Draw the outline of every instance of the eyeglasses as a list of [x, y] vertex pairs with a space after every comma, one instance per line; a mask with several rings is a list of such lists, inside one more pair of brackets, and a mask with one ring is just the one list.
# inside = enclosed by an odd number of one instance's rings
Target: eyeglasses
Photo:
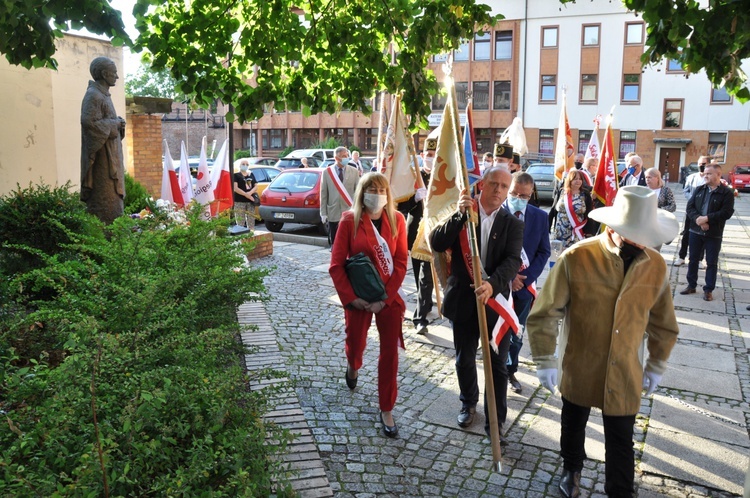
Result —
[[532, 196], [530, 195], [523, 195], [512, 192], [508, 195], [524, 200], [530, 200]]

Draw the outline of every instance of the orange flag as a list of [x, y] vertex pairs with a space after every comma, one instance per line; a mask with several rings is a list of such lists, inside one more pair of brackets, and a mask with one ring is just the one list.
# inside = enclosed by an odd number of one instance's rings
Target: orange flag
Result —
[[566, 94], [563, 90], [562, 101], [562, 106], [558, 128], [557, 141], [555, 151], [555, 175], [558, 180], [562, 180], [564, 172], [570, 169], [574, 166], [574, 147], [567, 114]]

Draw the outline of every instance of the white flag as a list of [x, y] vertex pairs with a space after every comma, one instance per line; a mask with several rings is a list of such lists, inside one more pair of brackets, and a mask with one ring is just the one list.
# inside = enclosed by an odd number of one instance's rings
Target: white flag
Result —
[[210, 173], [207, 165], [206, 152], [206, 137], [204, 136], [202, 140], [195, 192], [195, 197], [196, 201], [203, 205], [209, 205], [214, 199], [214, 194], [213, 196], [214, 187], [211, 181]]
[[599, 141], [598, 136], [599, 126], [599, 122], [602, 116], [598, 116], [594, 119], [595, 127], [592, 133], [585, 155], [584, 161], [590, 158], [598, 158], [601, 150]]
[[194, 196], [191, 171], [190, 172], [189, 161], [184, 141], [182, 141], [181, 146], [180, 171], [179, 172], [179, 182], [180, 188], [185, 205], [189, 204]]

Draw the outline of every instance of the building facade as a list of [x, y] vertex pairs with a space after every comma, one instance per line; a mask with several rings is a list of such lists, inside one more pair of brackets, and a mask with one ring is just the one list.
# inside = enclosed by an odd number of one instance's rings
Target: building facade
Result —
[[[722, 164], [750, 163], [750, 105], [744, 107], [721, 89], [714, 89], [703, 73], [687, 74], [672, 60], [642, 69], [640, 59], [645, 47], [646, 25], [638, 16], [625, 10], [619, 2], [595, 0], [564, 5], [544, 0], [515, 0], [490, 2], [496, 12], [506, 17], [494, 26], [487, 26], [453, 53], [453, 72], [460, 108], [464, 108], [469, 95], [473, 102], [473, 117], [479, 153], [492, 150], [492, 145], [517, 115], [522, 119], [530, 152], [544, 157], [553, 155], [563, 91], [567, 98], [567, 110], [574, 143], [578, 150], [584, 151], [594, 129], [594, 118], [603, 116], [599, 139], [603, 139], [606, 117], [612, 108], [614, 145], [619, 157], [634, 151], [643, 157], [645, 166], [657, 166], [675, 182], [680, 167], [696, 161], [699, 155], [709, 155]], [[259, 155], [274, 156], [286, 147], [303, 148], [328, 137], [334, 137], [344, 144], [357, 146], [366, 155], [375, 155], [377, 113], [369, 117], [357, 112], [342, 112], [337, 115], [320, 114], [305, 118], [300, 112], [273, 112], [250, 124], [235, 125], [235, 149], [251, 149]], [[429, 120], [433, 127], [439, 124], [446, 97], [435, 95]], [[448, 53], [433, 57], [428, 66], [440, 77]], [[419, 137], [420, 144], [428, 132], [423, 130]]]

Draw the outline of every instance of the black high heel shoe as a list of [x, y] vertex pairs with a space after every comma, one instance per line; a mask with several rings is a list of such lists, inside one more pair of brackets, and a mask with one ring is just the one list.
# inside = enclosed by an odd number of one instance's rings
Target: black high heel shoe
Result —
[[398, 434], [398, 428], [394, 421], [394, 426], [387, 426], [383, 419], [382, 410], [380, 413], [380, 420], [383, 431], [386, 437], [395, 438]]
[[349, 367], [348, 364], [345, 373], [345, 380], [348, 387], [351, 390], [355, 389], [357, 385], [358, 377], [356, 378], [350, 378], [349, 375]]

